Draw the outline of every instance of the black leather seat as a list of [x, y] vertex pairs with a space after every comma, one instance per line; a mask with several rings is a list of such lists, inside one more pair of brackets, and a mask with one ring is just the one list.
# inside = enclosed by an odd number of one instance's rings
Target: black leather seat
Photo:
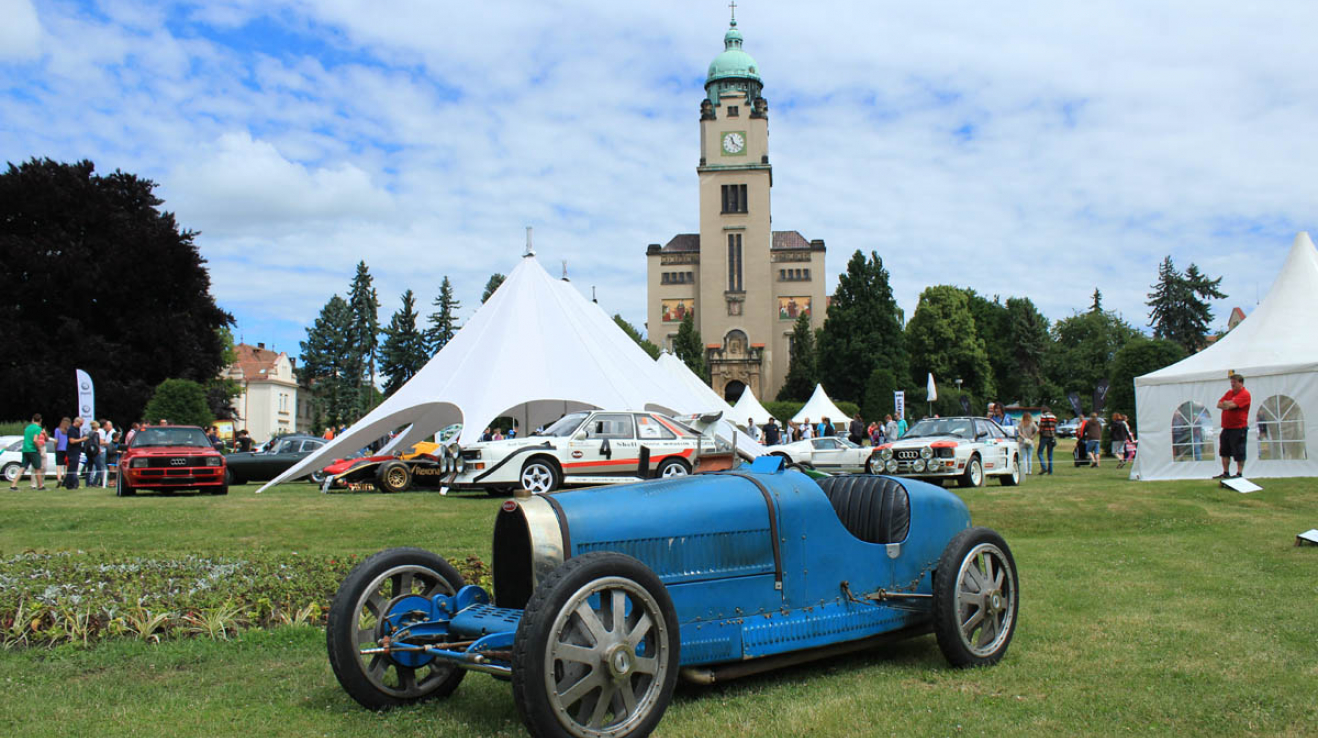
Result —
[[909, 530], [910, 516], [909, 499], [906, 491], [898, 480], [887, 477], [863, 475], [846, 475], [821, 478], [816, 481], [826, 494], [838, 517], [848, 531], [863, 541], [879, 544], [896, 543], [905, 540]]

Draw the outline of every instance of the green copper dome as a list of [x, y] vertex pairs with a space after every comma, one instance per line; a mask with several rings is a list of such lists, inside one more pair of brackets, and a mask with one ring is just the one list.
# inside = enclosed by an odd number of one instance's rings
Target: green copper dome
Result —
[[707, 79], [707, 83], [726, 78], [747, 78], [760, 81], [757, 63], [750, 55], [741, 50], [743, 38], [734, 21], [725, 35], [725, 51], [718, 55], [710, 64]]

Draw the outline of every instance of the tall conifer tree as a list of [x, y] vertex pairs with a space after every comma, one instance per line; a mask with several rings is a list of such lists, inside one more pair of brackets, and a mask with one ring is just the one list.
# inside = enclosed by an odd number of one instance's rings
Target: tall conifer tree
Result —
[[1159, 267], [1158, 280], [1149, 294], [1150, 321], [1155, 337], [1174, 341], [1188, 352], [1198, 351], [1204, 344], [1212, 318], [1212, 313], [1208, 298], [1221, 299], [1227, 297], [1220, 289], [1221, 278], [1209, 279], [1192, 263], [1184, 274], [1176, 269], [1171, 257], [1167, 256]]
[[425, 335], [417, 327], [418, 314], [415, 309], [415, 296], [409, 288], [402, 296], [402, 308], [394, 313], [389, 324], [383, 331], [385, 337], [380, 349], [380, 371], [387, 378], [384, 385], [384, 394], [388, 396], [393, 394], [421, 370], [430, 356]]
[[818, 381], [817, 349], [815, 339], [815, 332], [810, 323], [810, 317], [803, 313], [796, 319], [791, 337], [789, 368], [783, 385], [775, 398], [779, 401], [795, 401], [804, 402], [809, 399]]
[[455, 314], [461, 308], [461, 304], [454, 296], [452, 285], [447, 275], [443, 278], [440, 288], [440, 292], [432, 304], [439, 309], [429, 316], [429, 327], [425, 334], [427, 352], [431, 356], [439, 352], [454, 336], [459, 328]]
[[850, 260], [835, 292], [818, 343], [818, 363], [820, 380], [832, 398], [860, 402], [868, 379], [875, 368], [886, 368], [897, 377], [907, 376], [908, 362], [902, 327], [903, 317], [891, 290], [889, 275], [877, 253], [872, 251], [868, 260], [858, 249]]
[[693, 313], [687, 313], [674, 340], [673, 348], [675, 356], [683, 361], [698, 377], [708, 382], [708, 375], [705, 357], [705, 350], [699, 331], [695, 328]]
[[375, 395], [375, 361], [377, 356], [380, 327], [378, 316], [379, 302], [377, 291], [373, 288], [373, 279], [365, 262], [360, 261], [350, 288], [349, 303], [351, 314], [351, 350], [354, 363], [350, 380], [360, 415], [369, 410]]
[[351, 307], [343, 298], [336, 294], [329, 300], [312, 326], [307, 329], [307, 340], [300, 342], [302, 364], [296, 370], [300, 385], [313, 391], [318, 417], [335, 426], [355, 420], [357, 416], [357, 383], [352, 379], [360, 366], [353, 343], [356, 330]]

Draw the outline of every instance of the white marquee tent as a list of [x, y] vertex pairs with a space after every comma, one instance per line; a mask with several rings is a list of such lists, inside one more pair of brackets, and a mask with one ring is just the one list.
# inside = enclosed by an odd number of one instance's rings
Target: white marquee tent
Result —
[[771, 416], [758, 400], [750, 387], [746, 386], [733, 409], [733, 416], [738, 424], [744, 425], [748, 419], [753, 418], [758, 426], [762, 427], [767, 423]]
[[[567, 282], [553, 279], [529, 254], [515, 267], [497, 291], [411, 381], [335, 439], [260, 489], [303, 476], [339, 457], [345, 457], [395, 429], [405, 429], [389, 447], [405, 448], [454, 423], [465, 424], [458, 443], [471, 444], [496, 417], [512, 416], [524, 434], [569, 412], [582, 409], [653, 410], [674, 414], [707, 412], [709, 405], [663, 370], [600, 309]], [[751, 456], [760, 455], [759, 446], [738, 435], [738, 449]]]
[[807, 419], [816, 426], [827, 416], [835, 428], [845, 430], [850, 419], [848, 415], [834, 404], [832, 400], [828, 397], [821, 385], [817, 384], [812, 396], [797, 414], [791, 420], [800, 423]]
[[1211, 346], [1173, 365], [1135, 379], [1139, 448], [1131, 479], [1157, 480], [1210, 477], [1222, 471], [1216, 447], [1222, 412], [1215, 405], [1229, 388], [1227, 377], [1231, 370], [1243, 375], [1252, 398], [1245, 477], [1318, 476], [1318, 329], [1318, 252], [1306, 232], [1298, 233], [1280, 274], [1263, 300], [1243, 322]]

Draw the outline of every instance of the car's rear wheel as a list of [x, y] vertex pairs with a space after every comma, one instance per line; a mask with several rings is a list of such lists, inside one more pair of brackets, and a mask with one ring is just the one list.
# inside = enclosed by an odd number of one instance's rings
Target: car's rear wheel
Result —
[[671, 699], [679, 665], [680, 637], [676, 613], [666, 588], [651, 570], [634, 558], [613, 552], [593, 552], [572, 558], [552, 572], [534, 592], [524, 611], [514, 640], [512, 682], [516, 707], [530, 733], [539, 738], [622, 738], [648, 735], [658, 724]]
[[376, 472], [376, 487], [382, 491], [389, 493], [397, 493], [405, 491], [410, 488], [412, 480], [411, 469], [404, 461], [393, 460], [382, 463]]
[[1020, 460], [1018, 455], [1013, 455], [1010, 464], [1010, 470], [1008, 474], [1000, 475], [999, 480], [1002, 486], [1017, 486], [1021, 480]]
[[1019, 607], [1019, 592], [1016, 566], [1009, 547], [999, 534], [988, 528], [977, 527], [961, 531], [947, 545], [939, 560], [935, 575], [933, 613], [935, 634], [941, 651], [954, 667], [984, 666], [994, 664], [1003, 657], [1014, 635]]
[[974, 455], [968, 462], [965, 471], [959, 480], [960, 486], [964, 488], [975, 488], [982, 487], [984, 483], [984, 478], [982, 462], [978, 455]]
[[15, 461], [4, 466], [3, 473], [4, 479], [12, 485], [16, 484], [19, 476], [21, 465]]
[[670, 458], [665, 460], [661, 463], [656, 471], [656, 477], [661, 478], [671, 478], [688, 476], [690, 473], [690, 469], [686, 463], [681, 459], [675, 458]]
[[450, 663], [401, 654], [397, 657], [386, 654], [362, 655], [361, 649], [378, 645], [388, 634], [388, 624], [383, 617], [400, 598], [412, 595], [431, 597], [437, 594], [453, 595], [465, 584], [460, 574], [444, 559], [430, 552], [414, 548], [394, 548], [376, 554], [355, 567], [341, 585], [331, 605], [327, 626], [327, 647], [331, 666], [339, 682], [352, 698], [369, 709], [379, 710], [429, 699], [446, 697], [454, 691], [465, 674], [464, 670]]
[[318, 486], [324, 483], [326, 476], [325, 472], [322, 470], [318, 470], [309, 475], [309, 481]]
[[522, 468], [519, 480], [522, 489], [537, 494], [541, 494], [551, 492], [558, 488], [561, 483], [561, 477], [555, 464], [542, 457], [537, 457], [527, 461]]
[[129, 483], [126, 475], [121, 468], [118, 474], [118, 479], [116, 485], [116, 496], [125, 497], [136, 495], [136, 491]]

